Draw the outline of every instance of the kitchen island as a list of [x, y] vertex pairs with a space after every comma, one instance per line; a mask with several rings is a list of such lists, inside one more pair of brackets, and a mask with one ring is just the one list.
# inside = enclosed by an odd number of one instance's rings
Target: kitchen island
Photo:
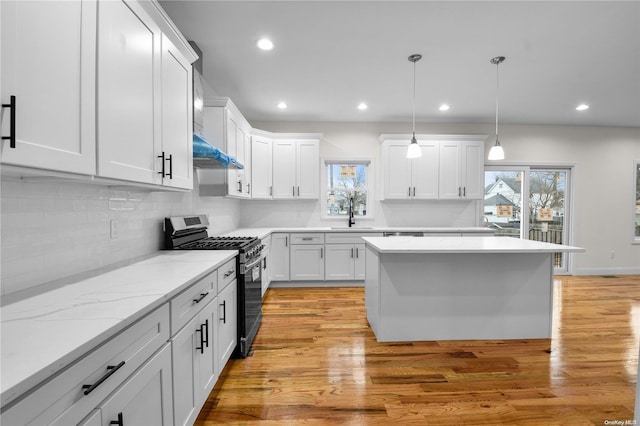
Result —
[[551, 334], [553, 290], [553, 255], [557, 252], [583, 252], [582, 248], [504, 237], [423, 237], [365, 238], [366, 256], [365, 298], [367, 317], [378, 341], [481, 340], [549, 338]]

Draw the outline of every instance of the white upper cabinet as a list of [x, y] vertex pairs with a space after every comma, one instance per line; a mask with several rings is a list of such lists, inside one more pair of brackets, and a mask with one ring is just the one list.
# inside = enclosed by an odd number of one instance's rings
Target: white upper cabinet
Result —
[[162, 150], [165, 156], [165, 171], [162, 184], [169, 186], [187, 189], [193, 189], [193, 150], [192, 146], [193, 122], [192, 67], [189, 62], [165, 35], [162, 39], [161, 99], [162, 103]]
[[8, 164], [183, 189], [192, 189], [192, 62], [196, 57], [191, 48], [163, 12], [157, 2], [127, 0], [99, 1], [36, 2], [2, 1], [2, 103], [7, 104], [15, 97], [15, 117], [7, 107], [2, 112], [2, 135], [10, 135], [11, 121], [15, 118], [15, 149], [8, 140], [2, 142], [2, 162]]
[[159, 103], [161, 90], [161, 30], [138, 4], [121, 1], [109, 1], [100, 4], [98, 29], [98, 176], [148, 183], [160, 184], [171, 166], [168, 160], [168, 153], [162, 156], [161, 123], [161, 107]]
[[484, 147], [485, 136], [477, 135], [417, 135], [422, 153], [421, 157], [413, 159], [406, 159], [407, 148], [411, 135], [380, 135], [381, 155], [383, 166], [383, 199], [483, 199]]
[[482, 199], [483, 195], [484, 151], [484, 145], [483, 141], [449, 141], [441, 143], [440, 150], [440, 169], [439, 190], [441, 199]]
[[300, 140], [273, 140], [273, 199], [317, 199], [319, 195], [319, 139]]
[[272, 195], [272, 139], [254, 134], [251, 138], [251, 190], [253, 199], [271, 199]]
[[54, 2], [1, 1], [1, 98], [3, 104], [10, 104], [11, 95], [15, 97], [15, 110], [13, 114], [8, 108], [2, 108], [2, 136], [10, 136], [10, 120], [15, 119], [15, 148], [11, 148], [9, 140], [3, 140], [1, 146], [1, 161], [6, 164], [91, 175], [96, 172], [95, 141], [95, 77], [96, 3], [92, 1], [58, 1]]
[[407, 160], [406, 155], [409, 141], [392, 140], [383, 142], [382, 152], [384, 172], [383, 194], [385, 199], [438, 199], [439, 143], [431, 141], [419, 141], [422, 157]]

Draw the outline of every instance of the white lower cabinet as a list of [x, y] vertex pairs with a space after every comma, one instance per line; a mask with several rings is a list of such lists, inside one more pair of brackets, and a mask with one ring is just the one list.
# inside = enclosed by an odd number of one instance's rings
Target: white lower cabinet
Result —
[[172, 391], [171, 364], [171, 347], [167, 344], [156, 354], [139, 370], [132, 376], [100, 406], [102, 426], [117, 425], [147, 425], [168, 426], [173, 424], [173, 408], [171, 399]]
[[324, 265], [325, 267], [324, 254], [324, 244], [310, 244], [308, 245], [291, 245], [290, 252], [290, 263], [291, 267], [290, 276], [290, 280], [323, 280], [325, 276]]
[[218, 366], [215, 348], [216, 326], [217, 298], [215, 298], [180, 331], [171, 340], [173, 364], [173, 400], [175, 425], [191, 425], [197, 417], [201, 407], [216, 382], [218, 375]]
[[264, 247], [263, 250], [262, 280], [262, 295], [263, 297], [271, 282], [271, 258], [270, 254], [271, 240], [271, 236], [266, 237], [261, 240]]
[[289, 233], [274, 233], [271, 237], [271, 244], [269, 252], [271, 280], [274, 281], [289, 281], [290, 277], [290, 262]]
[[218, 298], [217, 303], [218, 307], [217, 328], [217, 342], [216, 347], [218, 362], [221, 370], [230, 358], [236, 346], [237, 342], [237, 282], [235, 279], [218, 293]]

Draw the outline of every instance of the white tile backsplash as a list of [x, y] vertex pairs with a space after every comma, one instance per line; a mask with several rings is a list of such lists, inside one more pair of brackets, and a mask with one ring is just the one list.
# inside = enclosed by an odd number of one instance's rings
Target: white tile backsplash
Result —
[[[190, 192], [167, 192], [133, 188], [109, 187], [93, 184], [51, 179], [22, 180], [3, 176], [0, 195], [1, 211], [1, 294], [5, 295], [53, 281], [150, 254], [163, 247], [162, 223], [165, 216], [199, 213], [208, 213], [219, 233], [226, 232], [239, 227], [238, 201], [221, 198], [198, 201], [197, 190]], [[114, 240], [110, 236], [110, 221], [118, 221], [118, 236]]]

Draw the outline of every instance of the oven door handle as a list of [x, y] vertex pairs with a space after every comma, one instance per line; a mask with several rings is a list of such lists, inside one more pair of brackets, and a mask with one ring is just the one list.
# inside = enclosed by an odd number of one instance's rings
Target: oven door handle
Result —
[[262, 262], [262, 256], [261, 256], [254, 261], [248, 264], [244, 265], [241, 264], [240, 267], [240, 273], [243, 274], [250, 270], [254, 267]]

